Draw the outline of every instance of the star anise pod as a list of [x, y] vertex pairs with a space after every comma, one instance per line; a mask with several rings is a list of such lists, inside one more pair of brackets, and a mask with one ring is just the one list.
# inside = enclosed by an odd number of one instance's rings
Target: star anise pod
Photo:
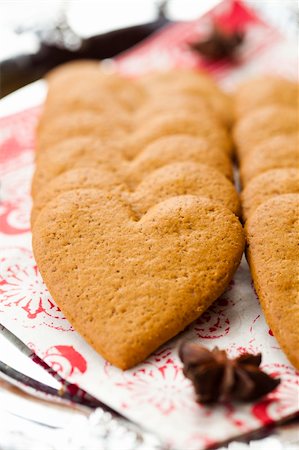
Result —
[[260, 369], [261, 358], [261, 354], [254, 355], [247, 353], [240, 356], [234, 359], [229, 359], [225, 351], [220, 350], [216, 347], [211, 351], [198, 344], [190, 342], [183, 342], [180, 347], [179, 351], [179, 355], [184, 365], [183, 371], [185, 376], [192, 381], [197, 397], [198, 402], [203, 403], [210, 403], [232, 401], [253, 401], [267, 394], [277, 387], [281, 380], [271, 377]]
[[244, 33], [239, 30], [228, 32], [216, 25], [214, 25], [211, 33], [206, 39], [189, 43], [189, 46], [192, 50], [197, 52], [207, 59], [212, 60], [219, 60], [225, 58], [231, 59], [235, 59], [236, 53], [239, 47], [244, 41]]

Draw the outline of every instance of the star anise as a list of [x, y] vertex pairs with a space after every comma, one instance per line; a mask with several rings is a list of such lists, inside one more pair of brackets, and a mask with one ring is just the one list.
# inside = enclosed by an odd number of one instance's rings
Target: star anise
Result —
[[211, 33], [206, 39], [190, 43], [189, 46], [191, 49], [199, 53], [207, 59], [212, 60], [217, 60], [225, 58], [231, 59], [235, 59], [237, 50], [244, 40], [244, 33], [239, 30], [228, 32], [216, 25], [214, 25]]
[[179, 351], [179, 355], [184, 365], [183, 371], [185, 376], [192, 381], [197, 397], [198, 402], [203, 403], [210, 403], [232, 401], [253, 401], [267, 394], [276, 388], [281, 381], [271, 377], [260, 369], [261, 359], [261, 354], [254, 355], [247, 353], [240, 356], [234, 359], [229, 359], [225, 351], [220, 350], [216, 347], [211, 351], [198, 344], [190, 342], [183, 342], [180, 347]]

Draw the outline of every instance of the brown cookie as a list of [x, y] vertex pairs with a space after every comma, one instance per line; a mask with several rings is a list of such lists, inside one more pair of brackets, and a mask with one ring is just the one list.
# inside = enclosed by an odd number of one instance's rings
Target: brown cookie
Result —
[[236, 191], [232, 183], [222, 174], [217, 170], [206, 165], [192, 162], [179, 162], [169, 164], [155, 170], [145, 177], [141, 183], [135, 188], [130, 197], [130, 201], [134, 209], [139, 213], [144, 214], [151, 207], [161, 201], [173, 196], [184, 195], [192, 195], [203, 196], [221, 204], [229, 209], [234, 213], [240, 215], [240, 202]]
[[134, 118], [134, 123], [137, 123], [137, 126], [143, 125], [153, 118], [159, 115], [171, 112], [181, 112], [200, 119], [207, 116], [212, 121], [219, 124], [219, 119], [211, 108], [207, 99], [184, 94], [177, 94], [173, 96], [169, 96], [166, 94], [161, 94], [158, 96], [153, 96], [149, 97], [142, 107], [136, 110]]
[[115, 73], [113, 74], [108, 74], [103, 82], [104, 88], [110, 92], [118, 102], [130, 112], [134, 112], [136, 108], [140, 107], [147, 98], [147, 94], [145, 90], [137, 83], [135, 81], [122, 76]]
[[246, 233], [248, 245], [248, 250], [247, 254], [256, 291], [258, 295], [267, 321], [275, 337], [293, 365], [299, 370], [299, 286], [298, 267], [299, 253], [298, 249], [299, 235], [299, 194], [286, 194], [271, 198], [259, 206], [249, 218], [246, 224]]
[[116, 141], [125, 137], [129, 132], [131, 128], [131, 122], [129, 119], [125, 120], [124, 118], [107, 116], [93, 112], [83, 111], [76, 111], [70, 115], [53, 118], [50, 125], [42, 128], [38, 132], [36, 138], [36, 148], [37, 152], [42, 152], [51, 147], [62, 142], [64, 140], [72, 138], [87, 137], [91, 137], [98, 138], [107, 142]]
[[177, 87], [177, 92], [180, 92], [180, 87], [188, 87], [193, 88], [193, 91], [203, 97], [211, 95], [222, 94], [221, 90], [213, 80], [210, 75], [195, 70], [181, 69], [176, 69], [161, 71], [157, 71], [146, 74], [139, 79], [140, 84], [144, 85], [144, 88], [152, 93], [158, 90], [163, 91], [169, 87], [173, 88]]
[[63, 103], [65, 98], [68, 98], [74, 90], [79, 93], [81, 97], [94, 95], [96, 98], [99, 93], [105, 92], [108, 94], [128, 111], [132, 111], [144, 101], [146, 95], [144, 89], [138, 84], [132, 80], [118, 74], [114, 71], [108, 70], [102, 65], [96, 62], [90, 61], [78, 61], [64, 64], [55, 69], [48, 74], [47, 78], [49, 90], [48, 93], [48, 100]]
[[143, 214], [153, 205], [170, 197], [181, 195], [196, 195], [206, 197], [225, 206], [233, 212], [238, 215], [240, 214], [240, 204], [238, 196], [231, 182], [226, 179], [218, 170], [205, 165], [192, 162], [180, 162], [166, 165], [159, 169], [155, 170], [148, 175], [144, 177], [143, 181], [136, 187], [134, 191], [130, 192], [128, 186], [123, 181], [123, 177], [109, 171], [100, 166], [97, 168], [81, 168], [75, 169], [65, 172], [53, 179], [35, 196], [33, 207], [31, 214], [31, 224], [33, 225], [39, 213], [47, 203], [62, 193], [71, 190], [91, 188], [102, 189], [109, 191], [116, 189], [124, 194], [129, 200], [138, 215]]
[[71, 115], [83, 111], [87, 111], [90, 113], [101, 114], [110, 117], [110, 121], [116, 117], [123, 120], [128, 121], [129, 117], [129, 113], [117, 102], [113, 99], [111, 95], [101, 90], [95, 91], [91, 90], [83, 96], [80, 88], [78, 91], [75, 86], [73, 90], [68, 92], [68, 96], [65, 92], [63, 100], [57, 95], [58, 99], [53, 99], [53, 96], [47, 99], [45, 103], [44, 109], [39, 121], [37, 132], [40, 133], [42, 129], [51, 127], [51, 122], [52, 120], [56, 121], [58, 117]]
[[37, 161], [37, 165], [32, 184], [32, 194], [34, 198], [52, 179], [69, 170], [82, 167], [103, 167], [110, 171], [118, 171], [132, 188], [142, 180], [144, 176], [154, 170], [172, 162], [179, 162], [192, 161], [198, 163], [203, 163], [218, 170], [228, 178], [232, 180], [232, 170], [231, 163], [227, 155], [217, 148], [210, 148], [206, 140], [186, 135], [179, 135], [162, 138], [149, 145], [134, 160], [127, 162], [122, 155], [123, 146], [108, 146], [98, 139], [90, 138], [75, 138], [67, 140], [40, 153]]
[[234, 214], [222, 206], [204, 198], [192, 196], [173, 197], [151, 208], [139, 221], [130, 206], [120, 195], [94, 190], [78, 190], [65, 193], [46, 205], [36, 219], [33, 236], [33, 247], [36, 260], [44, 280], [51, 294], [67, 318], [92, 347], [113, 364], [125, 369], [139, 363], [162, 344], [182, 330], [202, 313], [227, 287], [241, 259], [244, 244], [242, 227]]
[[216, 147], [211, 147], [207, 141], [201, 138], [182, 134], [182, 135], [167, 136], [158, 139], [144, 148], [144, 150], [138, 154], [136, 158], [131, 161], [127, 166], [126, 171], [126, 178], [128, 183], [134, 185], [142, 180], [145, 174], [149, 173], [154, 170], [172, 162], [183, 162], [188, 161], [205, 164], [216, 169], [225, 175], [228, 179], [232, 180], [232, 166], [229, 157], [221, 150]]
[[33, 177], [32, 186], [32, 196], [35, 197], [52, 179], [69, 170], [77, 168], [91, 167], [94, 168], [103, 167], [111, 171], [115, 171], [122, 164], [123, 160], [120, 150], [114, 146], [109, 146], [98, 139], [87, 137], [79, 137], [77, 138], [69, 139], [57, 144], [41, 153], [37, 161], [37, 166]]
[[278, 105], [272, 105], [251, 111], [249, 114], [244, 117], [235, 125], [234, 132], [234, 139], [237, 146], [237, 151], [238, 155], [241, 160], [255, 148], [259, 144], [268, 139], [278, 135], [298, 133], [298, 111], [294, 108]]
[[284, 78], [268, 75], [262, 75], [250, 79], [239, 86], [236, 91], [234, 96], [235, 104], [235, 112], [236, 118], [239, 118], [258, 108], [270, 105], [282, 105], [296, 108], [298, 104], [298, 84]]
[[241, 194], [241, 199], [244, 220], [248, 219], [258, 206], [274, 196], [292, 193], [299, 193], [299, 169], [293, 168], [285, 169], [276, 169], [265, 172], [252, 179]]
[[93, 60], [83, 59], [81, 60], [77, 60], [71, 61], [67, 63], [59, 65], [47, 73], [46, 78], [47, 82], [51, 87], [59, 89], [60, 86], [64, 87], [69, 86], [75, 82], [79, 79], [85, 79], [85, 81], [88, 77], [97, 76], [101, 73], [101, 65], [99, 61]]
[[142, 77], [139, 81], [150, 94], [150, 96], [167, 96], [170, 98], [179, 94], [183, 94], [189, 96], [202, 99], [203, 98], [207, 100], [210, 107], [225, 126], [231, 126], [233, 117], [232, 106], [232, 101], [230, 96], [222, 91], [209, 75], [193, 70], [181, 70], [173, 70], [162, 72], [156, 72]]
[[242, 161], [240, 171], [240, 175], [243, 186], [245, 186], [253, 178], [262, 173], [273, 169], [284, 168], [299, 168], [299, 157], [298, 134], [293, 134], [291, 135], [278, 135], [263, 142], [255, 147]]
[[135, 132], [131, 134], [127, 141], [125, 152], [127, 159], [134, 159], [147, 145], [164, 136], [183, 134], [200, 137], [206, 140], [211, 147], [217, 147], [230, 155], [232, 154], [232, 144], [229, 136], [227, 132], [223, 127], [216, 123], [207, 116], [199, 119], [189, 114], [181, 112], [172, 112], [159, 115], [149, 120], [144, 126], [140, 126]]
[[127, 189], [126, 185], [121, 182], [120, 177], [108, 170], [103, 168], [101, 165], [95, 168], [89, 167], [82, 167], [64, 172], [50, 181], [49, 183], [45, 184], [41, 190], [37, 194], [34, 199], [33, 207], [31, 213], [31, 225], [33, 226], [38, 215], [45, 205], [50, 201], [62, 193], [73, 190], [87, 188], [106, 189], [108, 192], [114, 189], [117, 189], [125, 192]]

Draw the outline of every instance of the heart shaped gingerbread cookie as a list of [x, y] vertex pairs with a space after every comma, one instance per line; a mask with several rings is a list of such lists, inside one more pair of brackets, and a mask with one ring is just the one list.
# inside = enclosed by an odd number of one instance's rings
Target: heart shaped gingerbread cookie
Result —
[[79, 189], [87, 189], [94, 188], [108, 191], [117, 190], [127, 197], [134, 210], [138, 214], [143, 214], [153, 205], [170, 197], [189, 194], [207, 197], [225, 206], [237, 215], [240, 215], [240, 204], [238, 195], [232, 183], [216, 169], [205, 165], [192, 162], [180, 162], [166, 165], [151, 172], [134, 189], [130, 189], [130, 184], [125, 183], [122, 176], [103, 168], [82, 168], [70, 170], [51, 180], [39, 193], [35, 198], [31, 214], [31, 224], [34, 225], [36, 218], [45, 205], [57, 196], [64, 192]]
[[203, 139], [187, 135], [176, 135], [161, 138], [147, 146], [136, 158], [131, 161], [126, 160], [117, 146], [104, 144], [101, 140], [91, 137], [85, 137], [68, 139], [49, 149], [42, 152], [38, 158], [37, 165], [32, 184], [32, 195], [34, 199], [52, 180], [68, 171], [79, 168], [97, 168], [120, 173], [129, 185], [135, 186], [143, 180], [144, 176], [156, 169], [173, 162], [182, 162], [191, 161], [213, 167], [225, 175], [228, 179], [232, 180], [232, 167], [230, 159], [221, 149], [212, 147]]
[[148, 210], [141, 218], [137, 217], [127, 199], [117, 192], [106, 193], [98, 189], [77, 189], [60, 195], [46, 205], [37, 218], [34, 226], [33, 243], [34, 254], [43, 277], [56, 302], [79, 333], [102, 355], [110, 362], [124, 370], [140, 362], [159, 346], [182, 330], [195, 319], [224, 291], [238, 266], [242, 255], [244, 243], [242, 227], [234, 214], [226, 208], [208, 199], [190, 195], [173, 197], [157, 204]]
[[299, 202], [299, 193], [277, 195], [260, 204], [246, 222], [247, 256], [255, 286], [266, 320], [284, 352], [295, 367], [299, 370], [299, 294], [298, 259], [299, 222], [298, 218]]

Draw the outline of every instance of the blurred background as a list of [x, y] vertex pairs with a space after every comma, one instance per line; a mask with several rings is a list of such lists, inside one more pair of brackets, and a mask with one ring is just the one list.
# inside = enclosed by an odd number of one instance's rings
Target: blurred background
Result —
[[[110, 58], [128, 49], [171, 22], [195, 19], [217, 4], [221, 0], [0, 0], [0, 98], [25, 85], [40, 78], [49, 70], [60, 63], [79, 58], [103, 59]], [[260, 9], [272, 19], [280, 21], [280, 25], [288, 32], [292, 23], [296, 26], [298, 22], [298, 0], [244, 0], [252, 7]]]

